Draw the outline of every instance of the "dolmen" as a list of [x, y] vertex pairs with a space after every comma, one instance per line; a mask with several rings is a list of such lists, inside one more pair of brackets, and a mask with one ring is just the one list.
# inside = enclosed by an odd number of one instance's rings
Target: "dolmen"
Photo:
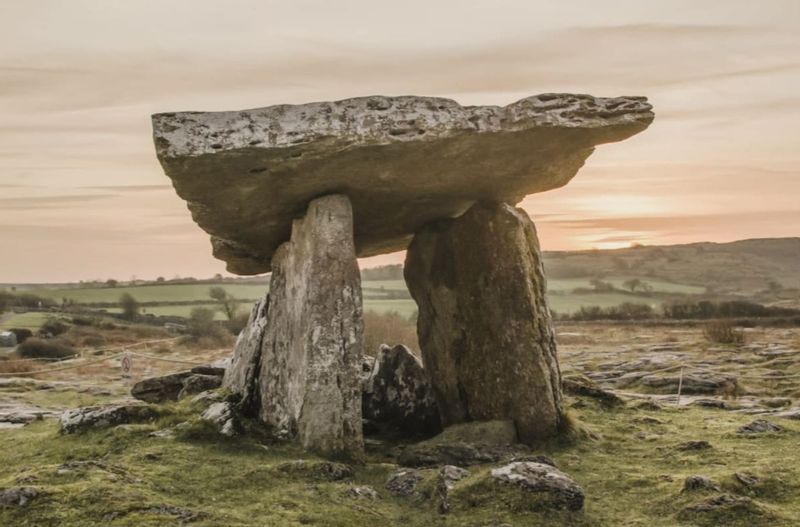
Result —
[[296, 441], [309, 450], [331, 457], [360, 457], [363, 448], [360, 373], [363, 350], [362, 294], [357, 258], [406, 249], [405, 280], [419, 310], [418, 331], [421, 351], [443, 426], [472, 421], [512, 420], [521, 443], [532, 444], [558, 435], [566, 425], [552, 321], [545, 295], [545, 276], [535, 226], [525, 211], [515, 207], [525, 196], [565, 186], [599, 144], [621, 141], [646, 129], [655, 117], [645, 97], [598, 98], [587, 95], [544, 94], [528, 97], [507, 106], [462, 106], [453, 100], [429, 97], [369, 97], [296, 105], [280, 105], [244, 111], [160, 113], [152, 117], [157, 158], [198, 225], [210, 235], [213, 254], [234, 274], [249, 275], [271, 272], [269, 291], [253, 308], [248, 325], [240, 335], [223, 385], [240, 396], [240, 411], [259, 417], [276, 435]]

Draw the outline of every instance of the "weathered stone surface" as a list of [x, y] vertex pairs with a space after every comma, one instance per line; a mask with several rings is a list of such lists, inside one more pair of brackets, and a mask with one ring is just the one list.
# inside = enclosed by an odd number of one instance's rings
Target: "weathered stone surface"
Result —
[[691, 475], [684, 480], [683, 491], [688, 492], [702, 490], [710, 490], [719, 492], [721, 490], [718, 484], [706, 476], [700, 475]]
[[261, 368], [262, 343], [267, 325], [270, 294], [266, 293], [252, 308], [247, 325], [240, 333], [237, 339], [231, 364], [226, 370], [223, 381], [224, 387], [241, 396], [240, 406], [244, 413], [257, 414], [260, 403], [258, 391], [258, 378]]
[[144, 379], [134, 384], [131, 390], [131, 395], [140, 400], [150, 403], [161, 403], [169, 401], [177, 401], [180, 393], [184, 387], [184, 381], [193, 374], [187, 371], [159, 377], [155, 377]]
[[582, 375], [571, 375], [573, 376], [562, 378], [562, 384], [563, 390], [567, 393], [574, 395], [590, 397], [597, 400], [603, 405], [609, 407], [624, 405], [624, 401], [614, 393], [600, 387], [592, 380]]
[[399, 469], [391, 474], [388, 478], [385, 484], [385, 488], [393, 495], [398, 496], [412, 496], [416, 491], [417, 485], [424, 479], [424, 475], [419, 471], [411, 469]]
[[437, 509], [440, 514], [447, 514], [450, 510], [450, 501], [449, 499], [450, 493], [454, 488], [456, 483], [470, 475], [469, 471], [460, 467], [452, 465], [445, 465], [439, 472], [436, 487]]
[[260, 400], [260, 417], [278, 436], [298, 439], [303, 447], [327, 455], [353, 456], [363, 452], [360, 379], [358, 375], [362, 357], [363, 323], [360, 278], [352, 237], [352, 212], [348, 198], [334, 194], [310, 202], [305, 218], [294, 221], [291, 240], [280, 246], [273, 259], [267, 320], [261, 346], [260, 367], [257, 386]]
[[433, 222], [417, 233], [408, 250], [404, 272], [409, 289], [419, 308], [418, 333], [425, 366], [431, 378], [444, 425], [475, 420], [511, 419], [515, 422], [520, 442], [529, 443], [556, 435], [563, 425], [561, 383], [551, 317], [546, 303], [544, 270], [534, 225], [525, 212], [507, 205], [481, 202], [475, 205], [460, 218]]
[[737, 433], [747, 435], [751, 434], [772, 433], [784, 432], [784, 427], [763, 419], [757, 419], [750, 423], [741, 427], [737, 431]]
[[432, 435], [441, 431], [441, 423], [438, 409], [431, 385], [420, 361], [403, 344], [393, 347], [383, 346], [374, 364], [370, 377], [366, 383], [362, 398], [362, 409], [364, 418], [383, 425], [392, 432], [405, 436]]
[[568, 475], [549, 465], [532, 462], [515, 462], [492, 470], [491, 474], [494, 479], [502, 483], [515, 485], [526, 491], [546, 494], [553, 505], [558, 508], [565, 508], [571, 511], [578, 511], [583, 507], [584, 499], [584, 493], [579, 484]]
[[184, 380], [182, 389], [178, 395], [178, 400], [188, 396], [198, 394], [206, 391], [215, 389], [220, 387], [222, 383], [222, 375], [212, 375], [193, 373]]
[[623, 140], [645, 129], [653, 119], [651, 107], [643, 97], [596, 98], [588, 95], [541, 94], [504, 106], [462, 106], [449, 99], [422, 97], [364, 97], [332, 102], [274, 106], [246, 111], [161, 113], [153, 116], [154, 139], [159, 160], [180, 196], [187, 201], [195, 221], [211, 236], [215, 256], [227, 262], [229, 271], [242, 275], [268, 272], [273, 252], [289, 238], [292, 220], [301, 215], [310, 199], [329, 193], [345, 193], [354, 205], [356, 254], [366, 256], [404, 249], [413, 233], [430, 221], [461, 215], [475, 202], [488, 200], [516, 203], [526, 195], [566, 185], [598, 144]]
[[320, 480], [333, 481], [339, 481], [352, 478], [353, 474], [353, 470], [351, 466], [343, 463], [331, 462], [313, 462], [305, 460], [297, 460], [283, 463], [277, 467], [282, 472], [294, 474]]
[[14, 487], [0, 491], [0, 508], [22, 507], [27, 505], [32, 500], [39, 496], [39, 490], [33, 487]]
[[240, 433], [242, 428], [232, 402], [213, 402], [201, 415], [201, 419], [213, 423], [216, 427], [220, 434], [230, 437], [234, 436]]
[[107, 428], [118, 425], [149, 420], [154, 418], [158, 415], [153, 408], [141, 404], [129, 405], [94, 406], [71, 409], [64, 411], [60, 419], [60, 431], [64, 434], [78, 433], [91, 429]]

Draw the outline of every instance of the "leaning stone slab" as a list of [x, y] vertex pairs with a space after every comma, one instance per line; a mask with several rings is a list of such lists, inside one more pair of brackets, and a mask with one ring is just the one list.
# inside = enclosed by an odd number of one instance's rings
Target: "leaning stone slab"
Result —
[[[294, 222], [290, 241], [282, 244], [273, 257], [267, 318], [260, 348], [260, 367], [257, 384], [260, 401], [260, 417], [277, 436], [296, 439], [305, 448], [328, 456], [359, 457], [363, 451], [360, 371], [362, 360], [363, 323], [360, 276], [352, 238], [353, 220], [349, 199], [340, 195], [332, 195], [312, 200], [304, 217]], [[252, 360], [241, 354], [230, 369], [250, 368]], [[247, 374], [231, 373], [238, 378], [247, 378]]]
[[215, 256], [227, 262], [228, 270], [241, 275], [269, 272], [271, 259], [279, 246], [289, 238], [293, 219], [302, 215], [309, 201], [324, 194], [345, 193], [351, 200], [355, 218], [354, 231], [357, 256], [367, 256], [404, 249], [415, 232], [430, 221], [459, 216], [477, 201], [519, 202], [524, 196], [563, 186], [573, 177], [598, 144], [620, 141], [646, 129], [655, 116], [644, 97], [597, 98], [588, 95], [540, 94], [503, 106], [463, 106], [449, 99], [429, 97], [364, 97], [332, 102], [273, 106], [245, 111], [160, 113], [152, 117], [156, 154], [179, 195], [186, 200], [196, 222], [210, 235]]
[[555, 436], [564, 424], [561, 381], [551, 316], [546, 302], [544, 269], [534, 225], [525, 212], [505, 204], [482, 202], [473, 206], [462, 217], [430, 223], [416, 234], [407, 252], [404, 274], [410, 291], [419, 308], [417, 328], [425, 367], [431, 377], [444, 426], [472, 421], [513, 420], [520, 442], [528, 444]]

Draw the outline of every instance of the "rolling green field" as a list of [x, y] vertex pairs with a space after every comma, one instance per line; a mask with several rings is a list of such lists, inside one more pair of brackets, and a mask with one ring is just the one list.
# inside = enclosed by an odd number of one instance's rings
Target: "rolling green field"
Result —
[[[213, 308], [208, 293], [210, 287], [220, 286], [240, 301], [240, 309], [247, 312], [251, 304], [263, 295], [268, 286], [264, 283], [232, 284], [191, 283], [132, 286], [102, 287], [57, 287], [35, 286], [23, 290], [60, 302], [65, 298], [77, 304], [116, 303], [123, 294], [130, 294], [141, 303], [187, 302], [197, 304], [171, 305], [145, 305], [141, 308], [143, 314], [165, 315], [187, 317], [193, 308], [202, 305]], [[663, 301], [661, 297], [627, 293], [623, 291], [601, 292], [572, 292], [577, 289], [591, 289], [591, 279], [587, 278], [551, 279], [548, 283], [550, 308], [559, 313], [572, 313], [584, 306], [610, 307], [626, 302], [642, 303], [657, 308]], [[395, 298], [407, 291], [404, 280], [367, 280], [362, 283], [365, 311], [386, 312], [397, 312], [409, 318], [418, 308], [412, 298]], [[702, 287], [657, 280], [645, 280], [655, 294], [699, 294], [705, 292]], [[626, 277], [617, 277], [603, 280], [622, 290]], [[22, 319], [13, 323], [17, 327], [22, 323], [35, 326], [35, 322]], [[118, 307], [107, 307], [108, 312], [120, 312]], [[216, 318], [222, 320], [225, 316], [219, 311]]]

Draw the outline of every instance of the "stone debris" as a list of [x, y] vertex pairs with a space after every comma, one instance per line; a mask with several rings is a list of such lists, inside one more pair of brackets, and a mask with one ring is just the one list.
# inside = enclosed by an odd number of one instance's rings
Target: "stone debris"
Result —
[[353, 470], [351, 466], [347, 464], [335, 462], [316, 462], [304, 460], [297, 460], [284, 463], [278, 466], [278, 470], [282, 472], [307, 476], [316, 479], [330, 481], [340, 481], [352, 478], [353, 474]]
[[0, 490], [0, 508], [24, 507], [31, 501], [36, 498], [41, 494], [39, 490], [33, 487], [14, 487], [3, 490]]
[[233, 403], [223, 401], [212, 403], [201, 415], [201, 419], [213, 423], [220, 434], [230, 437], [237, 435], [242, 432], [242, 427], [240, 423]]
[[346, 496], [357, 499], [368, 499], [373, 501], [379, 499], [380, 497], [379, 493], [371, 487], [367, 486], [352, 486], [346, 492]]
[[678, 444], [676, 448], [683, 451], [689, 451], [706, 450], [712, 448], [712, 445], [708, 441], [702, 440], [691, 440]]
[[540, 463], [528, 462], [514, 462], [499, 468], [492, 469], [491, 476], [501, 483], [514, 485], [526, 491], [547, 494], [552, 505], [558, 508], [564, 508], [571, 511], [577, 511], [582, 509], [584, 501], [584, 492], [578, 483], [569, 476], [552, 466]]
[[703, 490], [710, 490], [718, 492], [721, 490], [718, 484], [706, 476], [700, 475], [693, 475], [687, 477], [684, 482], [683, 489], [684, 492]]
[[470, 475], [469, 471], [460, 467], [452, 465], [446, 465], [440, 469], [437, 479], [436, 492], [437, 502], [437, 509], [440, 514], [447, 514], [450, 510], [449, 494], [455, 487], [456, 483]]
[[399, 469], [390, 475], [387, 480], [385, 486], [386, 490], [395, 496], [406, 497], [415, 494], [418, 483], [424, 479], [423, 475], [420, 471], [412, 469]]
[[158, 415], [155, 409], [145, 405], [137, 404], [123, 404], [119, 405], [95, 406], [68, 409], [60, 415], [60, 433], [65, 434], [70, 434], [82, 432], [93, 429], [109, 428], [118, 425], [152, 420]]
[[757, 419], [750, 423], [741, 427], [737, 431], [737, 433], [746, 435], [751, 434], [772, 433], [776, 433], [784, 431], [784, 427], [763, 419]]

